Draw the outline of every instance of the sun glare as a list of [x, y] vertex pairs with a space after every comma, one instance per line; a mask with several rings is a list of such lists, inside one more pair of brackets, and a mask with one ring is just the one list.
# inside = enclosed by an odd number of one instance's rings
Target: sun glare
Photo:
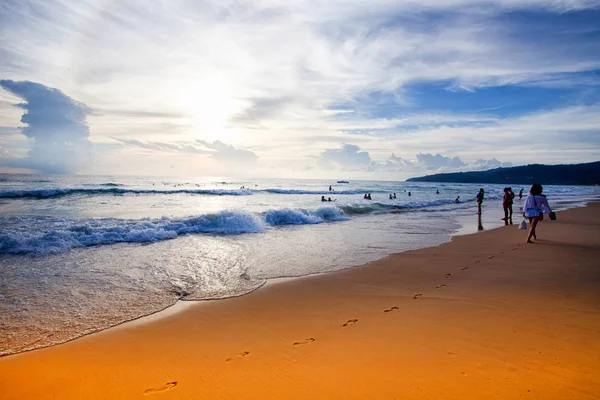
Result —
[[194, 136], [207, 140], [230, 140], [233, 134], [232, 128], [228, 121], [236, 112], [236, 100], [232, 97], [233, 91], [232, 86], [226, 77], [222, 73], [216, 72], [198, 78], [191, 82], [186, 82], [177, 95], [177, 105], [190, 119], [190, 123], [195, 129]]

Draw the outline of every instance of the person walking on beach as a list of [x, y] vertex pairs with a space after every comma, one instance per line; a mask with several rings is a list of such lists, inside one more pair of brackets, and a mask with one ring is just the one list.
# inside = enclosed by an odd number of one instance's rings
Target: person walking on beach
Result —
[[519, 200], [521, 200], [523, 196], [523, 189], [520, 189], [519, 194]]
[[480, 188], [480, 190], [478, 194], [476, 196], [478, 207], [478, 214], [481, 214], [481, 207], [484, 197], [484, 189], [482, 188]]
[[523, 206], [523, 216], [529, 219], [531, 225], [526, 243], [533, 243], [531, 240], [532, 237], [537, 240], [536, 229], [538, 223], [543, 220], [543, 214], [545, 213], [549, 214], [552, 212], [548, 203], [546, 196], [542, 194], [543, 188], [540, 183], [533, 184]]
[[512, 208], [513, 200], [515, 196], [510, 187], [506, 187], [508, 188], [504, 188], [504, 195], [502, 200], [502, 204], [504, 212], [504, 218], [501, 219], [505, 221], [505, 225], [512, 224], [512, 216], [513, 212]]

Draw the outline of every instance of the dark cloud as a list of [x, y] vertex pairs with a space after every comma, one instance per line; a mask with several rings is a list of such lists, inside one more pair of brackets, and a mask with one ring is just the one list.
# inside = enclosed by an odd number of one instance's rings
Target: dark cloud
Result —
[[222, 162], [231, 163], [252, 164], [256, 164], [258, 158], [254, 152], [241, 149], [237, 149], [231, 145], [229, 145], [217, 140], [212, 143], [198, 139], [197, 142], [210, 151], [210, 153], [214, 159]]
[[60, 90], [48, 87], [38, 83], [25, 81], [0, 80], [0, 87], [23, 99], [23, 103], [14, 105], [25, 110], [20, 122], [27, 125], [20, 131], [30, 139], [31, 147], [26, 158], [13, 158], [8, 161], [9, 166], [34, 169], [47, 173], [73, 173], [87, 166], [91, 162], [92, 145], [88, 138], [90, 133], [85, 117], [92, 112], [85, 104], [78, 102], [64, 94]]

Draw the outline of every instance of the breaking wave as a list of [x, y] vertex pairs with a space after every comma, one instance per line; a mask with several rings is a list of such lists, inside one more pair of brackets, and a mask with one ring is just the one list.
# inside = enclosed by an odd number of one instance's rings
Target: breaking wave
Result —
[[[247, 195], [251, 195], [252, 191], [248, 189], [233, 190], [213, 189], [186, 189], [164, 190], [140, 189], [127, 189], [115, 187], [110, 187], [106, 188], [76, 188], [54, 189], [22, 190], [0, 191], [0, 198], [25, 198], [44, 199], [72, 195], [112, 195], [135, 194], [181, 194], [214, 195], [231, 195], [236, 196]], [[111, 186], [118, 184], [110, 184]]]
[[260, 214], [237, 211], [222, 211], [217, 213], [183, 218], [170, 218], [131, 220], [114, 218], [77, 220], [67, 219], [17, 217], [3, 220], [0, 229], [0, 253], [42, 255], [61, 253], [73, 248], [120, 243], [146, 243], [172, 239], [180, 235], [194, 233], [227, 234], [255, 233], [264, 231], [267, 226], [308, 224], [347, 220], [342, 211], [335, 207], [322, 207], [315, 210], [290, 209], [270, 210]]

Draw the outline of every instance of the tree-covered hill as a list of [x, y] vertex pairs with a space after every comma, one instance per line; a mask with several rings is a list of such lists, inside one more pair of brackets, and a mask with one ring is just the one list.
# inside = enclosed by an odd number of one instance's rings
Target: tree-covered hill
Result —
[[406, 181], [419, 182], [443, 182], [466, 183], [527, 184], [539, 183], [543, 184], [572, 185], [596, 185], [600, 184], [600, 161], [590, 163], [562, 165], [552, 165], [532, 164], [524, 166], [505, 168], [500, 168], [484, 171], [449, 173], [437, 174], [411, 178]]

